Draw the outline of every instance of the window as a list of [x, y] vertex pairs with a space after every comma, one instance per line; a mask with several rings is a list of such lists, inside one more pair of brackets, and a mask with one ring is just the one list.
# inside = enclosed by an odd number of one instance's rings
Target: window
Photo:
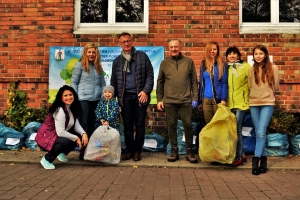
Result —
[[149, 0], [75, 0], [75, 14], [74, 34], [111, 34], [126, 31], [131, 33], [135, 33], [140, 34], [148, 33], [149, 9]]
[[240, 24], [240, 33], [295, 33], [300, 34], [300, 1], [298, 0], [239, 0], [240, 16], [239, 22]]

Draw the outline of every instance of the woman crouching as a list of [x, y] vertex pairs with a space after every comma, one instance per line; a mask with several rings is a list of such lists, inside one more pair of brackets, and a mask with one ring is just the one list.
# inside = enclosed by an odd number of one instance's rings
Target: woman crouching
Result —
[[[81, 107], [78, 99], [78, 95], [72, 87], [65, 85], [60, 88], [45, 120], [37, 134], [44, 135], [50, 132], [55, 132], [57, 136], [52, 147], [49, 147], [48, 153], [42, 158], [40, 162], [45, 169], [55, 169], [55, 167], [52, 163], [57, 157], [60, 162], [67, 162], [68, 160], [65, 156], [73, 150], [77, 145], [80, 151], [80, 149], [88, 144], [88, 137], [87, 135], [79, 123], [77, 119], [81, 111]], [[37, 141], [38, 145], [40, 143]]]

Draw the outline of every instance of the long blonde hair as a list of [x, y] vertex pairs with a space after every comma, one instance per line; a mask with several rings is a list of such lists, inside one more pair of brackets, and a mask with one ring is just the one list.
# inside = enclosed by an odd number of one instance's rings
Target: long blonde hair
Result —
[[[218, 65], [218, 69], [219, 73], [218, 79], [221, 79], [223, 75], [224, 71], [224, 67], [220, 56], [220, 50], [219, 46], [217, 42], [209, 42], [206, 47], [205, 50], [205, 55], [204, 62], [205, 60], [205, 65], [209, 74], [211, 74], [213, 64], [214, 65], [216, 61]], [[210, 52], [212, 48], [215, 45], [217, 48], [217, 53], [215, 59], [211, 58], [210, 56]]]
[[[255, 83], [258, 85], [260, 85], [260, 81], [262, 81], [264, 83], [268, 83], [270, 87], [273, 87], [275, 83], [274, 77], [273, 66], [272, 62], [270, 61], [269, 54], [267, 48], [263, 45], [258, 45], [254, 47], [253, 52], [253, 61], [254, 59], [253, 70], [255, 79]], [[257, 48], [265, 53], [265, 57], [262, 63], [257, 63], [254, 58], [254, 52]], [[259, 66], [262, 65], [261, 68], [261, 77], [259, 77]]]
[[101, 74], [102, 72], [102, 68], [100, 60], [101, 60], [100, 55], [100, 53], [96, 45], [91, 43], [90, 43], [86, 45], [83, 50], [82, 55], [81, 61], [82, 65], [87, 73], [90, 73], [89, 61], [87, 55], [87, 53], [88, 49], [95, 48], [96, 52], [96, 56], [94, 61], [93, 64], [98, 74]]

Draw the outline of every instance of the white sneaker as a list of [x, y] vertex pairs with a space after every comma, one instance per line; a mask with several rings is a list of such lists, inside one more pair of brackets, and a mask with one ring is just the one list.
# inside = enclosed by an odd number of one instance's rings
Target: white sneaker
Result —
[[60, 153], [57, 157], [59, 161], [64, 162], [68, 162], [68, 159], [66, 158], [64, 153]]

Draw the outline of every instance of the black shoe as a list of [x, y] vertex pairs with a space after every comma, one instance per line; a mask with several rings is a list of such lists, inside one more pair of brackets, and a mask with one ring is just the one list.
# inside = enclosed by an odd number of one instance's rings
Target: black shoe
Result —
[[126, 153], [122, 155], [122, 160], [129, 160], [133, 157], [131, 153]]
[[255, 175], [259, 175], [260, 173], [259, 166], [258, 168], [259, 164], [259, 157], [253, 157], [252, 160], [252, 174]]
[[80, 160], [84, 160], [84, 154], [83, 153], [81, 154], [80, 152], [79, 159]]
[[260, 165], [259, 170], [260, 168], [260, 173], [266, 173], [267, 169], [267, 157], [265, 156], [261, 156], [260, 159]]
[[141, 153], [136, 152], [134, 155], [133, 160], [136, 161], [140, 161], [141, 159]]

